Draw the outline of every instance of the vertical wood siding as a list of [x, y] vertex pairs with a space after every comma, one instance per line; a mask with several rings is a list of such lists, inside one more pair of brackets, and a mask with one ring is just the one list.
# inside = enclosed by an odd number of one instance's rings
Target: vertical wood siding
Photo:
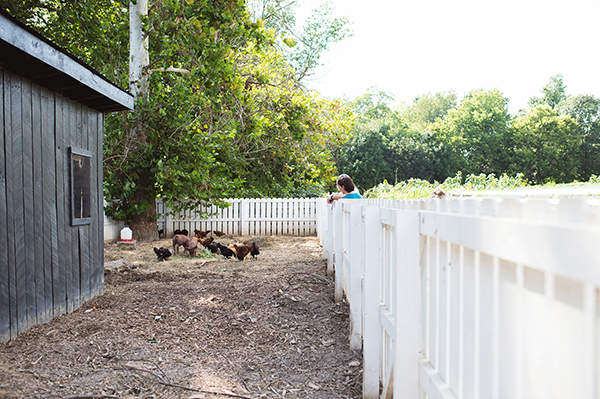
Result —
[[[0, 98], [2, 109], [0, 118], [0, 342], [6, 342], [33, 325], [46, 322], [59, 315], [76, 309], [89, 299], [103, 291], [103, 224], [102, 191], [102, 158], [103, 114], [74, 102], [7, 71], [0, 69]], [[92, 195], [93, 222], [87, 225], [71, 226], [70, 176], [70, 159], [69, 150], [71, 146], [93, 152]]]

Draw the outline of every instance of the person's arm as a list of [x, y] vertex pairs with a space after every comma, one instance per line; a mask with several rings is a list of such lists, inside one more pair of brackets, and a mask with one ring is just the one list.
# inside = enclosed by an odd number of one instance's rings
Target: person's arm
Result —
[[330, 204], [335, 200], [337, 200], [343, 197], [345, 195], [340, 192], [336, 192], [338, 193], [331, 194], [327, 196], [327, 203]]

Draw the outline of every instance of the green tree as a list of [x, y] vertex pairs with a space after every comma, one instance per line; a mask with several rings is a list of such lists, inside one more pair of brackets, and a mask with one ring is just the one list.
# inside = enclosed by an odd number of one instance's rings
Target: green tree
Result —
[[576, 96], [570, 96], [563, 104], [561, 111], [565, 114], [571, 116], [577, 124], [577, 130], [582, 139], [582, 142], [579, 153], [579, 178], [587, 181], [591, 176], [600, 174], [600, 99], [592, 95], [578, 95]]
[[581, 136], [577, 128], [577, 123], [569, 116], [562, 116], [547, 105], [539, 105], [532, 109], [525, 115], [517, 117], [513, 122], [514, 136], [514, 155], [511, 173], [524, 173], [526, 178], [532, 183], [539, 184], [553, 181], [562, 183], [572, 181], [577, 175], [579, 160], [579, 150], [581, 143]]
[[551, 77], [549, 81], [542, 89], [542, 93], [541, 97], [533, 97], [529, 100], [528, 105], [533, 108], [534, 107], [545, 104], [553, 109], [557, 109], [561, 103], [567, 99], [566, 91], [566, 87], [564, 83], [562, 74], [558, 74]]
[[391, 108], [392, 96], [388, 93], [371, 88], [368, 92], [354, 100], [349, 105], [356, 114], [356, 123], [351, 131], [352, 135], [351, 139], [342, 146], [337, 160], [338, 170], [351, 175], [357, 185], [363, 190], [368, 189], [384, 181], [395, 182], [415, 177], [427, 179], [433, 178], [436, 174], [437, 160], [435, 156], [435, 143], [429, 135], [410, 130], [399, 112]]
[[[242, 0], [196, 1], [181, 2], [153, 0], [150, 4], [148, 17], [143, 18], [143, 29], [149, 40], [150, 63], [145, 70], [148, 76], [148, 93], [137, 100], [135, 113], [110, 114], [106, 119], [105, 162], [105, 196], [113, 205], [105, 210], [112, 217], [129, 222], [138, 241], [156, 238], [155, 199], [160, 197], [176, 209], [211, 204], [223, 205], [224, 198], [251, 193], [256, 195], [291, 192], [299, 186], [309, 193], [323, 188], [318, 181], [335, 171], [327, 149], [342, 142], [349, 128], [350, 115], [338, 103], [318, 99], [299, 88], [295, 74], [275, 47], [273, 32], [264, 30], [260, 21], [252, 22]], [[47, 1], [36, 3], [39, 7], [22, 11], [37, 28], [57, 43], [85, 60], [121, 84], [128, 82], [128, 36], [113, 31], [129, 26], [127, 3], [107, 0], [88, 0], [80, 2]], [[89, 30], [78, 23], [83, 16], [93, 26]], [[108, 32], [100, 37], [100, 28]]]
[[441, 119], [445, 117], [449, 111], [457, 106], [457, 97], [456, 93], [451, 91], [432, 94], [428, 93], [415, 98], [411, 104], [400, 111], [403, 118], [412, 129], [425, 134], [430, 132], [429, 126], [434, 123], [437, 119]]
[[299, 27], [295, 12], [301, 2], [293, 0], [249, 0], [248, 5], [251, 16], [254, 20], [262, 21], [267, 29], [271, 29], [275, 34], [279, 47], [286, 55], [286, 60], [295, 68], [295, 79], [299, 82], [312, 73], [315, 69], [321, 65], [320, 61], [323, 54], [333, 43], [339, 42], [353, 34], [349, 27], [350, 23], [346, 17], [334, 17], [334, 9], [331, 3], [327, 1], [315, 8], [304, 23]]
[[458, 171], [468, 174], [492, 173], [499, 174], [503, 173], [509, 165], [510, 125], [511, 119], [508, 109], [508, 101], [499, 90], [495, 89], [488, 92], [481, 90], [474, 91], [468, 94], [457, 107], [449, 110], [445, 119], [437, 119], [432, 128], [436, 139], [450, 156], [449, 165], [449, 172], [452, 176]]

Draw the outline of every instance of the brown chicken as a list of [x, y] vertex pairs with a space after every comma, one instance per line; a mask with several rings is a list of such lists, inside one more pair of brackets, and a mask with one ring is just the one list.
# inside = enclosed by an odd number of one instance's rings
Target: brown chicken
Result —
[[236, 252], [236, 256], [238, 260], [243, 261], [248, 254], [250, 254], [252, 250], [253, 249], [251, 245], [243, 245], [239, 246], [235, 244], [234, 243], [234, 248]]
[[199, 238], [205, 238], [210, 231], [202, 231], [195, 229], [194, 232], [196, 237]]
[[226, 235], [226, 233], [219, 231], [213, 231], [214, 235], [219, 236], [217, 237], [221, 237], [225, 235]]
[[207, 247], [215, 240], [211, 237], [205, 239], [204, 240], [200, 240], [200, 243], [205, 247]]

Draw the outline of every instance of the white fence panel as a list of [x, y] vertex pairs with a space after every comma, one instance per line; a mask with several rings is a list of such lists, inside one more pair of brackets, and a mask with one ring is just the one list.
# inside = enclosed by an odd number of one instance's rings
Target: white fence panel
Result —
[[[450, 398], [597, 398], [599, 378], [599, 314], [600, 260], [596, 252], [600, 241], [600, 209], [598, 201], [581, 199], [542, 200], [494, 199], [429, 199], [420, 201], [345, 200], [328, 206], [324, 200], [318, 200], [320, 238], [325, 256], [332, 260], [336, 275], [336, 300], [346, 296], [350, 304], [351, 322], [350, 340], [352, 347], [358, 347], [361, 337], [363, 352], [363, 397]], [[362, 300], [355, 299], [360, 289]], [[362, 318], [362, 330], [356, 327]]]
[[316, 235], [316, 198], [298, 199], [291, 199], [281, 198], [279, 199], [227, 199], [231, 206], [224, 208], [213, 206], [209, 208], [200, 208], [192, 212], [185, 212], [172, 216], [168, 215], [169, 210], [162, 206], [158, 221], [160, 226], [165, 226], [166, 235], [172, 234], [174, 230], [186, 228], [192, 233], [194, 229], [203, 230], [217, 230], [234, 235]]
[[[115, 221], [104, 215], [104, 240], [117, 240], [120, 236], [120, 232], [124, 226], [124, 222]], [[107, 205], [105, 201], [104, 206]]]
[[[175, 230], [187, 229], [191, 236], [195, 229], [202, 230], [216, 230], [232, 235], [290, 235], [309, 236], [317, 234], [317, 199], [313, 198], [289, 199], [282, 198], [278, 199], [226, 199], [231, 206], [223, 208], [212, 206], [183, 211], [175, 215], [169, 215], [170, 211], [162, 201], [157, 201], [157, 229], [163, 229], [165, 236], [171, 237]], [[105, 217], [104, 228], [104, 240], [113, 240], [119, 238], [119, 233], [123, 226], [123, 222], [114, 222]]]

